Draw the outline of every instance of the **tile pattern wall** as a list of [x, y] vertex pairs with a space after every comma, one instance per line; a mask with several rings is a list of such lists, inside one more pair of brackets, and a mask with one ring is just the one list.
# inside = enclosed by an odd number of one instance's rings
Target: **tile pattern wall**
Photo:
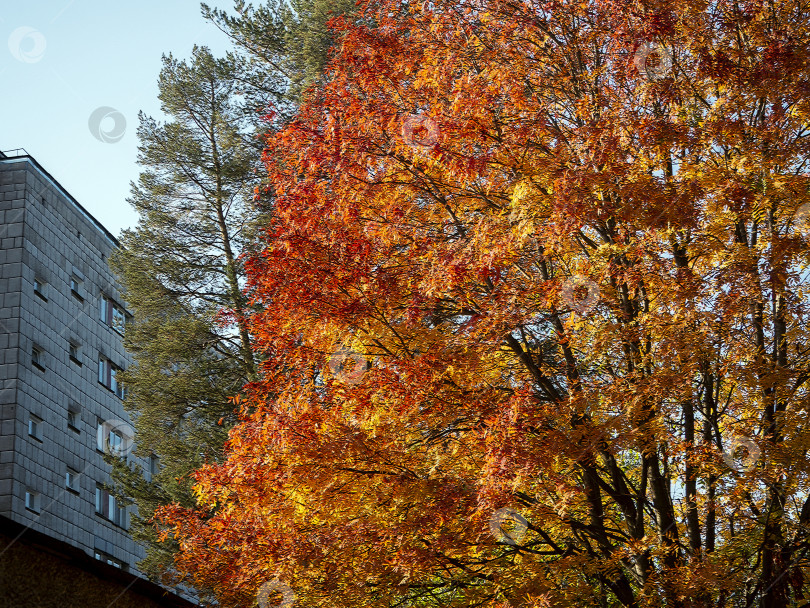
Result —
[[[120, 293], [106, 261], [117, 244], [28, 158], [0, 159], [0, 359], [0, 514], [73, 544], [91, 554], [99, 550], [127, 564], [131, 571], [144, 552], [123, 529], [95, 513], [96, 482], [109, 482], [109, 468], [96, 448], [97, 419], [130, 421], [118, 397], [98, 381], [98, 361], [101, 356], [124, 368], [131, 364], [118, 333], [100, 320], [99, 306], [103, 294], [121, 303]], [[38, 492], [39, 514], [25, 508], [26, 491]], [[79, 473], [76, 492], [66, 489], [67, 468]], [[68, 410], [79, 410], [75, 429], [68, 425]], [[29, 435], [30, 418], [38, 422], [38, 438]], [[69, 356], [71, 343], [78, 347], [78, 363]], [[78, 281], [79, 298], [71, 291], [71, 278]], [[32, 362], [33, 350], [38, 349], [41, 367]], [[35, 281], [41, 283], [42, 298], [35, 291]], [[129, 458], [141, 466], [148, 464], [129, 454]]]

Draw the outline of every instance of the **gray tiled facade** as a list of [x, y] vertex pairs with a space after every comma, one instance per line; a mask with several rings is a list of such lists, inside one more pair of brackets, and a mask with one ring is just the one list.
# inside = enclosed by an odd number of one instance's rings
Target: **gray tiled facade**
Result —
[[[107, 265], [108, 256], [118, 246], [114, 238], [29, 156], [0, 157], [0, 514], [84, 550], [91, 555], [102, 552], [136, 573], [135, 563], [144, 557], [143, 549], [132, 540], [127, 531], [128, 516], [122, 527], [96, 511], [96, 483], [110, 482], [109, 469], [97, 447], [98, 420], [130, 422], [119, 396], [99, 381], [100, 357], [123, 369], [131, 363], [118, 331], [100, 319], [100, 299], [105, 296], [123, 305], [117, 283]], [[68, 467], [78, 473], [74, 489], [66, 488]], [[127, 458], [141, 467], [148, 464], [130, 454]], [[35, 436], [30, 436], [29, 420], [36, 422]], [[35, 280], [41, 283], [41, 298], [34, 289]], [[34, 363], [34, 348], [39, 352], [39, 365]], [[71, 288], [71, 278], [76, 282], [78, 297]], [[31, 509], [26, 507], [26, 491], [29, 495]], [[69, 419], [70, 410], [78, 413]]]

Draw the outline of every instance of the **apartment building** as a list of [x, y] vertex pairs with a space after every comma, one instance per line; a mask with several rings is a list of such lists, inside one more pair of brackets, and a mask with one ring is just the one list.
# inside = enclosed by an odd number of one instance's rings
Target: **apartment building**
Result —
[[136, 564], [145, 554], [128, 533], [132, 507], [122, 507], [102, 486], [110, 481], [110, 466], [104, 462], [103, 451], [110, 450], [151, 474], [158, 463], [133, 456], [133, 429], [121, 402], [126, 390], [116, 375], [132, 361], [122, 346], [122, 335], [129, 316], [107, 261], [119, 242], [45, 171], [39, 163], [24, 151], [0, 153], [0, 518], [67, 544], [109, 566], [138, 575]]

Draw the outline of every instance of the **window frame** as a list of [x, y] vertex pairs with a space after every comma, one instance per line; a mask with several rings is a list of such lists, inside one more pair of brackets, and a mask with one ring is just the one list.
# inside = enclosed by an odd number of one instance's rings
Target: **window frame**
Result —
[[115, 364], [108, 358], [100, 354], [98, 364], [98, 382], [103, 386], [115, 394], [119, 399], [123, 400], [126, 396], [126, 390], [123, 383], [117, 379], [118, 372], [123, 371], [123, 368]]
[[44, 280], [37, 276], [34, 277], [33, 284], [33, 291], [35, 295], [36, 295], [44, 301], [48, 301], [45, 291], [46, 291], [47, 284]]
[[159, 457], [155, 454], [151, 454], [149, 457], [149, 470], [150, 476], [157, 475], [160, 471], [160, 461]]
[[107, 564], [122, 570], [127, 570], [127, 563], [117, 559], [110, 555], [105, 552], [98, 549], [94, 549], [94, 558]]
[[41, 371], [45, 371], [44, 358], [45, 352], [43, 348], [37, 344], [33, 344], [31, 351], [31, 361], [34, 366]]
[[69, 360], [81, 367], [83, 365], [81, 359], [81, 355], [82, 345], [78, 342], [74, 340], [69, 340]]
[[70, 290], [72, 295], [78, 300], [82, 302], [84, 301], [83, 290], [82, 291], [83, 281], [76, 275], [72, 273], [69, 280]]
[[29, 511], [37, 514], [41, 513], [40, 493], [30, 488], [26, 488], [24, 498], [25, 509]]
[[28, 436], [33, 438], [41, 442], [43, 441], [42, 434], [43, 419], [33, 414], [29, 414], [28, 423]]
[[123, 337], [126, 327], [128, 316], [125, 308], [116, 301], [108, 296], [102, 293], [100, 299], [99, 317], [102, 322]]
[[98, 452], [105, 453], [105, 444], [106, 438], [104, 435], [105, 431], [104, 420], [97, 416], [97, 424], [96, 426], [97, 430], [96, 435], [97, 439], [96, 444], [96, 449]]
[[120, 506], [116, 497], [112, 494], [103, 488], [102, 483], [96, 483], [95, 504], [95, 513], [111, 523], [124, 529], [128, 529], [127, 522], [127, 506]]
[[[74, 407], [69, 407], [67, 411], [67, 425], [68, 429], [78, 432], [80, 432], [79, 425], [81, 421], [81, 410]], [[76, 417], [75, 418], [75, 423], [74, 425], [72, 418]]]
[[122, 307], [113, 304], [112, 309], [112, 320], [111, 327], [122, 336], [124, 335], [126, 327], [126, 314]]
[[101, 453], [108, 453], [107, 447], [110, 448], [109, 452], [114, 454], [114, 450], [119, 449], [119, 454], [128, 441], [132, 441], [133, 438], [129, 437], [110, 426], [106, 425], [106, 421], [97, 416], [96, 445], [96, 450]]
[[79, 478], [81, 473], [71, 467], [67, 467], [65, 477], [65, 486], [66, 490], [79, 495], [80, 489]]

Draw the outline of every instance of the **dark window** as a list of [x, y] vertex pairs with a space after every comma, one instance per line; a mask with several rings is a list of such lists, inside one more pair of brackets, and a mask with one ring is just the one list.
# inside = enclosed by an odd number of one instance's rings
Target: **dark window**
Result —
[[70, 287], [72, 295], [79, 300], [83, 301], [84, 299], [83, 295], [82, 282], [79, 278], [74, 275], [70, 279]]
[[97, 450], [103, 452], [109, 452], [118, 455], [123, 455], [127, 448], [127, 443], [131, 444], [132, 437], [125, 436], [123, 430], [115, 427], [100, 418], [97, 418]]
[[113, 392], [121, 399], [125, 399], [126, 393], [123, 383], [118, 380], [118, 373], [122, 369], [115, 365], [108, 359], [104, 357], [100, 357], [98, 367], [98, 381], [107, 388]]
[[156, 475], [159, 471], [159, 457], [153, 454], [149, 459], [149, 471], [151, 475]]
[[100, 307], [99, 312], [101, 321], [112, 328], [119, 333], [123, 335], [125, 330], [126, 322], [126, 313], [124, 309], [113, 300], [102, 294], [100, 301]]
[[79, 409], [69, 409], [67, 413], [67, 422], [68, 428], [75, 431], [79, 431], [80, 413]]
[[40, 494], [33, 490], [27, 489], [25, 493], [25, 508], [33, 512], [38, 513], [40, 512]]
[[116, 497], [103, 488], [102, 484], [97, 484], [96, 489], [96, 513], [118, 526], [126, 528], [126, 509], [118, 504]]
[[34, 287], [34, 293], [42, 299], [47, 301], [45, 289], [46, 285], [45, 282], [38, 278], [35, 278], [33, 283]]
[[42, 441], [42, 419], [36, 416], [30, 415], [28, 421], [28, 435], [38, 440]]
[[120, 569], [125, 569], [127, 568], [126, 564], [120, 560], [118, 560], [106, 553], [97, 549], [94, 552], [95, 559], [105, 562], [108, 564]]
[[65, 481], [65, 485], [66, 489], [72, 492], [77, 493], [79, 492], [79, 483], [78, 478], [80, 474], [75, 470], [68, 467], [66, 471]]
[[33, 346], [32, 349], [32, 364], [43, 372], [45, 370], [44, 363], [44, 352], [39, 346]]
[[114, 392], [120, 397], [123, 396], [120, 394], [119, 383], [117, 377], [118, 370], [115, 366], [111, 364], [110, 367], [110, 381], [109, 388]]
[[69, 347], [69, 356], [71, 361], [81, 366], [81, 347], [78, 343], [74, 342], [70, 342]]

